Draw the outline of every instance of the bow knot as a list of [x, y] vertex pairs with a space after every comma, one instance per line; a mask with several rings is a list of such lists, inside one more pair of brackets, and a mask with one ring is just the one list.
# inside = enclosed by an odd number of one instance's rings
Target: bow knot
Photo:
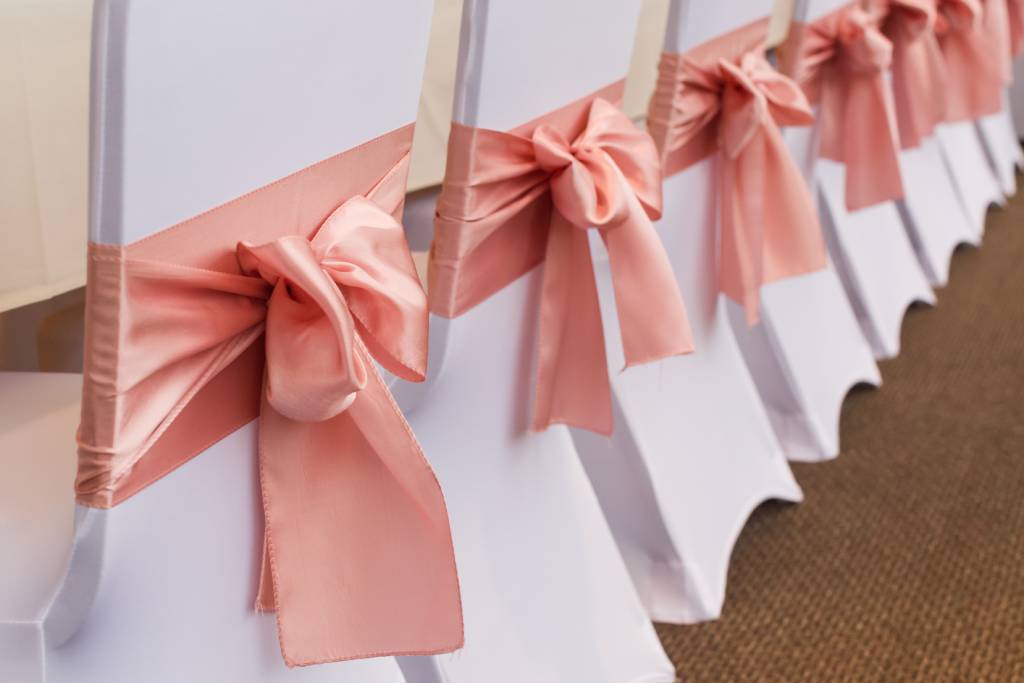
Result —
[[813, 122], [813, 115], [805, 95], [793, 81], [777, 72], [759, 51], [748, 51], [737, 60], [719, 59], [718, 65], [723, 85], [719, 131], [721, 148], [728, 158], [736, 159], [753, 139], [759, 128], [770, 124], [779, 125], [808, 125]]
[[621, 152], [616, 142], [628, 137], [632, 146], [631, 155], [657, 160], [657, 151], [649, 137], [636, 130], [629, 118], [606, 100], [596, 99], [592, 105], [593, 125], [588, 126], [570, 143], [563, 134], [549, 124], [541, 124], [532, 132], [531, 139], [537, 164], [551, 174], [549, 181], [553, 203], [561, 216], [577, 228], [611, 229], [623, 224], [639, 213], [645, 213], [650, 219], [660, 216], [660, 183], [651, 182], [653, 174], [650, 170], [641, 176], [627, 177], [623, 172], [631, 167], [639, 169], [637, 162]]
[[879, 16], [855, 6], [843, 14], [837, 34], [840, 55], [839, 60], [843, 68], [859, 75], [872, 75], [881, 73], [888, 69], [892, 61], [893, 51], [893, 44], [879, 29]]

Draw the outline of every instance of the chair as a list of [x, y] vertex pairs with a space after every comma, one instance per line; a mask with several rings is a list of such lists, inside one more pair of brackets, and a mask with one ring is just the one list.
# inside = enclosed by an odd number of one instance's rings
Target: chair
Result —
[[[952, 14], [944, 27], [936, 27], [945, 58], [947, 73], [947, 122], [936, 129], [936, 136], [959, 192], [959, 197], [971, 221], [976, 243], [980, 243], [985, 227], [986, 214], [989, 206], [1005, 204], [1005, 193], [1013, 191], [1014, 144], [1001, 149], [1005, 143], [1003, 136], [1013, 137], [999, 120], [1007, 108], [1004, 86], [1012, 77], [1009, 63], [1011, 43], [1007, 25], [1007, 4], [999, 2], [983, 2], [975, 5], [974, 10], [980, 10], [980, 15], [971, 14], [971, 21], [955, 21]], [[978, 125], [976, 119], [993, 119], [987, 124]], [[940, 13], [947, 12], [946, 4], [939, 4]], [[1001, 147], [994, 152], [1000, 156], [993, 156], [993, 147]], [[948, 10], [957, 9], [955, 2]], [[960, 10], [970, 10], [966, 4]], [[1000, 133], [995, 138], [989, 133]]]
[[[610, 438], [577, 429], [572, 434], [637, 586], [653, 620], [688, 623], [714, 618], [721, 613], [731, 548], [753, 509], [767, 498], [800, 501], [803, 495], [794, 479], [731, 329], [725, 301], [719, 294], [716, 267], [717, 216], [715, 158], [709, 158], [665, 179], [663, 219], [657, 225], [688, 308], [696, 351], [691, 355], [671, 358], [613, 375], [615, 430]], [[747, 3], [743, 8], [692, 2], [671, 3], [665, 51], [678, 53], [770, 13], [770, 2]], [[597, 269], [611, 373], [623, 367], [623, 354], [613, 331], [618, 328], [611, 300], [609, 263], [598, 259]]]
[[[425, 384], [396, 386], [396, 397], [432, 461], [444, 489], [449, 508], [462, 589], [466, 631], [466, 648], [453, 654], [400, 660], [409, 683], [492, 683], [671, 682], [676, 677], [632, 585], [566, 427], [557, 425], [536, 433], [529, 427], [542, 267], [518, 279], [457, 318], [431, 317], [430, 376]], [[627, 69], [639, 7], [623, 0], [522, 0], [517, 3], [469, 0], [464, 4], [454, 115], [458, 123], [504, 131], [558, 108], [621, 78]], [[425, 235], [437, 196], [426, 193], [405, 216], [409, 234]]]
[[[835, 457], [840, 452], [839, 433], [840, 410], [848, 390], [858, 383], [878, 385], [882, 382], [871, 349], [861, 330], [835, 266], [831, 262], [820, 271], [767, 284], [761, 291], [762, 324], [749, 326], [736, 305], [728, 303], [733, 330], [786, 455], [790, 460], [817, 461]], [[816, 150], [812, 128], [790, 128], [783, 129], [784, 139], [809, 184], [813, 187]], [[699, 14], [694, 20], [698, 25], [702, 19]]]
[[[94, 19], [90, 238], [102, 244], [127, 244], [415, 119], [431, 7], [386, 1], [354, 9], [331, 2], [288, 3], [227, 1], [213, 5], [189, 0], [172, 4], [124, 0], [98, 0]], [[251, 423], [222, 440], [166, 478], [110, 510], [76, 507], [74, 525], [63, 524], [44, 542], [51, 552], [68, 556], [65, 574], [45, 587], [46, 601], [33, 632], [35, 671], [7, 675], [12, 660], [3, 656], [0, 678], [22, 681], [42, 680], [82, 682], [115, 680], [180, 681], [347, 681], [363, 683], [400, 683], [403, 679], [395, 659], [385, 658], [323, 665], [307, 669], [286, 669], [277, 643], [274, 615], [254, 613], [253, 600], [261, 566], [262, 526], [254, 455], [256, 431]], [[31, 473], [38, 459], [19, 458], [14, 465]], [[68, 455], [73, 451], [66, 429], [60, 430]], [[70, 487], [61, 496], [70, 502]]]
[[899, 164], [905, 195], [897, 204], [929, 283], [935, 287], [947, 284], [952, 253], [960, 243], [977, 244], [978, 237], [958, 198], [958, 191], [943, 159], [934, 130], [946, 114], [944, 81], [946, 77], [945, 64], [934, 26], [942, 19], [933, 3], [908, 3], [880, 0], [873, 9], [880, 20], [880, 29], [892, 45], [892, 60], [890, 73], [900, 149]]
[[[853, 210], [849, 209], [846, 191], [846, 169], [843, 164], [822, 157], [815, 163], [815, 174], [822, 197], [822, 216], [829, 238], [830, 252], [864, 332], [877, 358], [891, 358], [899, 353], [901, 323], [905, 310], [915, 301], [934, 303], [935, 298], [920, 267], [894, 202], [884, 202]], [[819, 20], [849, 3], [839, 0], [809, 0], [794, 13], [794, 20], [807, 25]]]

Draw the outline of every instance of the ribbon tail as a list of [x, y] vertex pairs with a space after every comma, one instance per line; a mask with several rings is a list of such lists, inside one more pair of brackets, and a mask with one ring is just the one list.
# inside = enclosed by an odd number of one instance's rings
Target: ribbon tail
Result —
[[759, 323], [760, 289], [763, 277], [764, 208], [766, 201], [766, 175], [771, 171], [765, 164], [765, 151], [763, 145], [763, 127], [759, 127], [754, 138], [737, 158], [729, 159], [724, 153], [720, 159], [722, 180], [719, 199], [720, 210], [719, 275], [719, 288], [722, 293], [742, 306], [748, 327]]
[[952, 122], [971, 120], [998, 112], [1002, 106], [1002, 84], [998, 72], [989, 55], [992, 46], [986, 44], [984, 33], [976, 29], [959, 31], [952, 31], [943, 38], [942, 45], [947, 75], [946, 87], [947, 121]]
[[669, 357], [691, 353], [694, 349], [690, 326], [681, 294], [667, 254], [654, 226], [637, 201], [628, 220], [617, 227], [601, 232], [607, 248], [626, 368]]
[[888, 201], [900, 200], [904, 194], [898, 159], [899, 147], [891, 98], [885, 78], [880, 74], [869, 78], [851, 78], [847, 85], [844, 122], [847, 129], [841, 133], [847, 136], [844, 158], [846, 169], [845, 201], [848, 210], [854, 211]]
[[554, 423], [567, 424], [607, 435], [612, 431], [611, 392], [598, 294], [586, 231], [573, 226], [556, 211], [552, 215], [548, 238], [541, 296], [536, 390], [532, 428], [539, 431]]
[[931, 133], [931, 89], [933, 87], [928, 70], [928, 49], [922, 37], [921, 43], [908, 45], [903, 40], [894, 42], [893, 58], [891, 67], [892, 85], [898, 129], [901, 147], [905, 149], [918, 147], [924, 137]]
[[[454, 651], [463, 643], [462, 611], [447, 512], [438, 481], [363, 345], [357, 341], [357, 350], [369, 373], [368, 382], [349, 409], [323, 422], [295, 422], [276, 412], [264, 398], [259, 428], [259, 465], [266, 525], [266, 564], [276, 606], [279, 640], [285, 661], [290, 667], [384, 655], [420, 655]], [[260, 606], [268, 605], [267, 581], [261, 583]]]
[[817, 271], [827, 267], [827, 250], [815, 203], [802, 172], [788, 151], [779, 129], [773, 124], [765, 127], [762, 139], [764, 161], [763, 172], [758, 175], [764, 198], [763, 210], [762, 284]]

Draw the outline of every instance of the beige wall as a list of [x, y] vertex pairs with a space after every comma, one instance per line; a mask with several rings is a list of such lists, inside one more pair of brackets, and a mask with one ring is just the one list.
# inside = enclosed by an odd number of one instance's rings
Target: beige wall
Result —
[[[0, 312], [45, 299], [83, 285], [86, 235], [89, 40], [92, 0], [0, 0], [0, 115], [0, 258]], [[410, 189], [419, 189], [440, 183], [443, 175], [446, 141], [452, 104], [462, 0], [436, 0], [410, 173]], [[632, 117], [642, 117], [654, 86], [669, 0], [634, 0], [642, 3], [631, 68], [627, 81], [624, 108]], [[780, 17], [787, 17], [794, 0], [778, 0]], [[777, 21], [776, 30], [788, 22]]]
[[0, 183], [0, 312], [55, 295], [85, 283], [89, 52], [92, 0], [0, 0]]

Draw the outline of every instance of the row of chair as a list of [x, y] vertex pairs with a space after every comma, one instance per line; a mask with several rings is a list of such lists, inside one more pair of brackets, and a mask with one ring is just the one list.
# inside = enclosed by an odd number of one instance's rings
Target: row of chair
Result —
[[[769, 497], [797, 502], [803, 496], [786, 460], [822, 460], [837, 456], [839, 409], [851, 385], [881, 383], [875, 360], [897, 354], [902, 315], [912, 301], [935, 302], [931, 287], [946, 283], [950, 253], [960, 243], [980, 244], [986, 208], [1011, 191], [1018, 156], [1006, 110], [982, 121], [940, 125], [934, 137], [899, 155], [906, 199], [855, 211], [846, 209], [843, 165], [817, 158], [816, 128], [785, 130], [786, 143], [817, 192], [830, 260], [824, 269], [764, 286], [758, 325], [718, 291], [718, 161], [710, 157], [665, 180], [659, 233], [687, 308], [695, 352], [618, 372], [624, 366], [607, 260], [597, 235], [591, 235], [611, 375], [613, 435], [557, 425], [535, 432], [529, 427], [541, 278], [539, 267], [457, 318], [430, 317], [429, 375], [422, 385], [390, 380], [391, 389], [437, 475], [447, 500], [464, 612], [465, 646], [454, 653], [333, 663], [302, 670], [284, 667], [275, 641], [273, 616], [252, 612], [262, 539], [254, 424], [230, 434], [165, 478], [111, 509], [68, 508], [71, 410], [50, 410], [50, 425], [26, 422], [20, 438], [33, 447], [14, 460], [10, 480], [36, 483], [10, 495], [41, 514], [13, 530], [10, 542], [24, 549], [13, 572], [18, 598], [0, 602], [0, 677], [28, 681], [171, 680], [330, 680], [356, 683], [527, 682], [669, 683], [676, 678], [650, 620], [684, 623], [716, 618], [723, 607], [730, 551], [752, 509]], [[100, 0], [94, 22], [90, 239], [102, 245], [128, 245], [415, 120], [430, 17], [430, 3], [389, 0], [352, 7], [326, 0], [302, 3]], [[504, 132], [621, 80], [628, 65], [639, 6], [624, 0], [465, 0], [453, 119], [460, 124]], [[769, 15], [772, 0], [719, 3], [672, 0], [665, 50], [679, 54]], [[427, 249], [438, 195], [423, 191], [408, 197], [404, 222], [413, 248]], [[81, 388], [75, 377], [21, 377], [8, 387], [64, 407]], [[837, 0], [805, 0], [793, 19], [808, 23], [848, 3]], [[65, 442], [43, 445], [39, 432], [63, 436]]]

